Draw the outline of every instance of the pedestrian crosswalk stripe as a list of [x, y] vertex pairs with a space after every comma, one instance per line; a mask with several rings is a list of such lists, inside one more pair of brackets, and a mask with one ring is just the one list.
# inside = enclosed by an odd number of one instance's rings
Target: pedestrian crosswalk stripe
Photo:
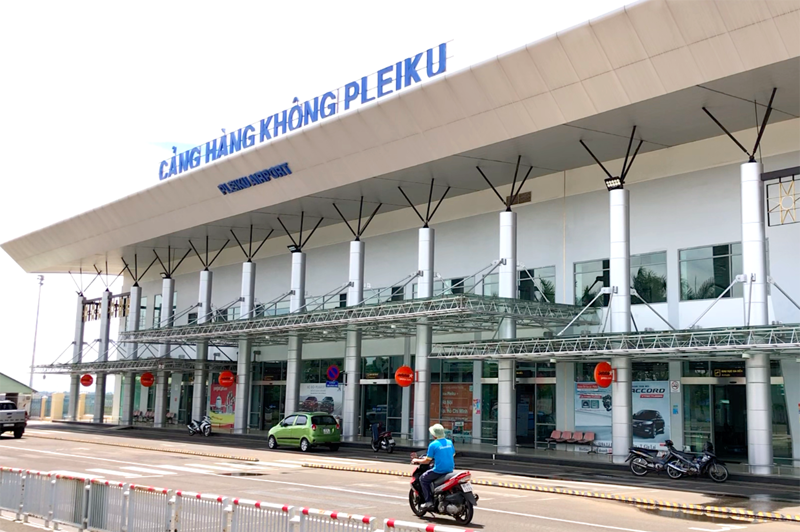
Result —
[[175, 473], [170, 471], [166, 471], [162, 469], [157, 469], [147, 468], [135, 466], [124, 466], [119, 469], [141, 472], [151, 474], [169, 475], [173, 475], [177, 473]]
[[373, 464], [375, 463], [380, 463], [376, 461], [357, 459], [333, 458], [305, 457], [301, 460], [297, 462], [301, 463], [310, 461], [315, 462], [329, 462], [339, 464], [349, 464], [347, 465], [362, 463], [369, 463]]
[[303, 467], [295, 462], [286, 463], [272, 462], [259, 462], [258, 465], [254, 464], [250, 465], [240, 464], [227, 464], [217, 463], [223, 465], [227, 465], [232, 468], [245, 471], [254, 471], [268, 469], [271, 467], [292, 468], [299, 468]]
[[109, 475], [113, 477], [122, 477], [126, 479], [131, 478], [140, 478], [143, 476], [138, 474], [127, 472], [115, 470], [103, 469], [98, 468], [94, 469], [86, 469], [90, 472], [95, 472]]
[[54, 470], [56, 471], [51, 471], [51, 474], [66, 476], [77, 477], [81, 478], [86, 477], [92, 475], [87, 475], [84, 473], [79, 473], [71, 471], [63, 470]]

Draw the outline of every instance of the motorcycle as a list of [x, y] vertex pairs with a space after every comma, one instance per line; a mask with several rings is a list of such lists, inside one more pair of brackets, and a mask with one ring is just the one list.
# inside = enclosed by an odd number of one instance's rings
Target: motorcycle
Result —
[[388, 431], [381, 431], [381, 427], [379, 423], [373, 423], [371, 427], [372, 433], [372, 438], [371, 447], [374, 452], [377, 452], [381, 450], [386, 450], [390, 455], [393, 451], [395, 446], [395, 442], [392, 436], [392, 433]]
[[[433, 492], [433, 506], [426, 509], [420, 508], [424, 503], [420, 479], [423, 473], [432, 468], [432, 464], [419, 464], [417, 468], [412, 474], [411, 485], [409, 493], [409, 504], [416, 517], [422, 517], [428, 513], [452, 516], [460, 524], [465, 526], [471, 522], [479, 496], [473, 492], [470, 472], [452, 472], [438, 479], [432, 484]], [[417, 453], [411, 453], [412, 460], [417, 457]]]
[[667, 473], [673, 479], [679, 479], [684, 476], [702, 476], [707, 474], [713, 481], [720, 483], [725, 482], [729, 475], [728, 471], [724, 463], [717, 458], [713, 451], [713, 444], [710, 442], [706, 442], [703, 447], [702, 454], [682, 453], [677, 451], [670, 447], [670, 451], [677, 459], [667, 464]]
[[203, 417], [202, 421], [194, 420], [189, 424], [187, 426], [190, 435], [194, 435], [200, 433], [207, 437], [211, 435], [211, 418], [207, 415]]
[[658, 458], [658, 450], [639, 447], [633, 447], [629, 448], [629, 455], [625, 462], [630, 462], [630, 468], [632, 473], [637, 476], [646, 476], [650, 471], [659, 472], [665, 471], [669, 462], [676, 459], [670, 451], [673, 447], [673, 443], [670, 439], [665, 442], [668, 449], [667, 455]]

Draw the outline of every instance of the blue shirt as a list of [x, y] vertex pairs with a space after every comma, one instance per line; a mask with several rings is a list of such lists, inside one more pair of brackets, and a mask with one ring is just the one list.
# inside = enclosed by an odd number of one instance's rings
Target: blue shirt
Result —
[[438, 439], [430, 443], [427, 453], [427, 457], [431, 458], [435, 461], [433, 471], [437, 473], [445, 474], [454, 471], [454, 456], [455, 452], [453, 444], [450, 440], [444, 438]]

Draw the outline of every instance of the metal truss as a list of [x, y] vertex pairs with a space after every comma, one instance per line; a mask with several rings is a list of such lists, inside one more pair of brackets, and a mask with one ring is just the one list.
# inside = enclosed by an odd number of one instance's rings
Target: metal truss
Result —
[[[349, 328], [357, 327], [367, 339], [415, 335], [417, 323], [423, 320], [438, 334], [461, 333], [473, 331], [494, 331], [503, 319], [515, 319], [519, 328], [545, 328], [562, 327], [574, 319], [581, 309], [577, 306], [480, 296], [469, 294], [461, 294], [431, 298], [382, 303], [378, 305], [347, 307], [253, 319], [121, 332], [119, 342], [156, 343], [195, 343], [199, 341], [213, 341], [220, 345], [234, 346], [240, 339], [251, 339], [256, 345], [285, 344], [289, 335], [302, 334], [305, 341], [318, 342], [344, 339]], [[597, 316], [583, 316], [580, 325], [597, 325]]]
[[[134, 360], [119, 360], [102, 362], [98, 361], [90, 362], [57, 364], [37, 366], [37, 373], [58, 374], [105, 373], [114, 374], [130, 372], [160, 371], [177, 372], [194, 372], [197, 363], [195, 359], [177, 358], [154, 358], [142, 358]], [[204, 366], [211, 371], [221, 371], [235, 369], [235, 363], [228, 362], [204, 361]]]
[[795, 357], [800, 355], [800, 324], [779, 326], [755, 327], [614, 334], [507, 341], [470, 342], [447, 344], [434, 344], [431, 357], [450, 359], [541, 359], [554, 358], [564, 360], [581, 360], [603, 358], [610, 356], [629, 356], [661, 358], [686, 358], [704, 354], [716, 356], [734, 356], [740, 358], [748, 352], [767, 351], [776, 356]]

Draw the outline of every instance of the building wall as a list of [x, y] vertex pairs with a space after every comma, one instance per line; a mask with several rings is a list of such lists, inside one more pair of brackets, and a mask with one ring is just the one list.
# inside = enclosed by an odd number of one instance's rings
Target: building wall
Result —
[[[728, 150], [727, 139], [713, 139], [640, 156], [633, 168], [629, 185], [631, 206], [631, 253], [667, 252], [668, 301], [652, 306], [677, 328], [688, 328], [711, 304], [712, 300], [680, 301], [679, 250], [741, 241], [739, 166], [742, 161], [738, 152]], [[514, 207], [518, 215], [518, 261], [527, 269], [556, 266], [556, 302], [574, 304], [574, 263], [609, 258], [608, 194], [596, 185], [602, 182], [602, 173], [593, 167], [538, 178], [531, 186], [534, 202]], [[436, 231], [435, 270], [443, 279], [470, 276], [498, 258], [498, 199], [484, 191], [454, 198], [442, 204], [440, 220], [432, 225]], [[373, 288], [393, 286], [417, 269], [417, 228], [407, 213], [396, 212], [376, 217], [370, 230], [378, 234], [366, 237], [365, 281]], [[309, 296], [325, 294], [348, 281], [348, 236], [335, 227], [319, 230], [307, 248], [307, 291]], [[770, 274], [795, 300], [800, 302], [800, 223], [768, 228]], [[256, 301], [268, 302], [289, 290], [290, 253], [267, 244], [264, 254], [272, 255], [257, 260]], [[221, 307], [240, 297], [241, 264], [232, 263], [239, 248], [226, 251], [222, 266], [214, 267], [212, 306]], [[556, 416], [561, 429], [574, 428], [573, 364], [558, 365]], [[703, 328], [744, 325], [743, 298], [722, 299], [698, 324]], [[795, 134], [788, 139], [789, 148], [764, 156], [764, 172], [800, 165], [800, 153]], [[176, 275], [177, 313], [198, 302], [198, 274], [194, 272]], [[800, 323], [800, 311], [775, 290], [771, 292], [770, 319], [788, 323]], [[365, 340], [362, 356], [403, 355], [403, 339]], [[307, 359], [344, 357], [344, 343], [305, 344], [303, 357]], [[633, 312], [638, 328], [666, 329], [666, 325], [643, 305], [634, 305]], [[148, 305], [146, 325], [152, 324], [154, 296], [162, 290], [160, 281], [142, 283]], [[287, 355], [285, 346], [258, 347], [260, 360], [283, 360]], [[671, 419], [677, 434], [682, 426], [683, 405], [678, 396], [671, 399], [678, 409]], [[786, 379], [786, 398], [800, 394], [800, 383]], [[669, 378], [679, 378], [679, 367], [674, 366]], [[228, 355], [235, 359], [235, 349], [228, 349]], [[699, 153], [698, 144], [711, 151]], [[176, 323], [187, 323], [187, 315]], [[609, 168], [622, 166], [611, 161]], [[411, 297], [411, 285], [405, 295]]]

